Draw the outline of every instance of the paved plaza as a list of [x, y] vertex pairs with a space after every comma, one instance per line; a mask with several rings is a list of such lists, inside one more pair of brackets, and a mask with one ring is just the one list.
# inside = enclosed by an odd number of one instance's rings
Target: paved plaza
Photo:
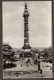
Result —
[[[31, 65], [29, 64], [28, 68], [24, 63], [23, 66], [21, 67], [21, 62], [20, 61], [18, 61], [16, 63], [17, 64], [17, 67], [11, 68], [10, 69], [6, 69], [4, 70], [5, 73], [7, 71], [9, 73], [10, 71], [13, 72], [14, 74], [13, 75], [5, 75], [4, 73], [3, 78], [41, 78], [42, 77], [42, 78], [49, 78], [49, 77], [52, 78], [52, 65], [50, 63], [46, 63], [46, 62], [44, 63], [44, 62], [41, 62], [42, 74], [38, 71], [38, 66], [37, 65]], [[15, 74], [18, 71], [20, 74]], [[13, 71], [15, 71], [13, 72]], [[15, 73], [14, 73], [15, 72]], [[7, 73], [6, 74], [7, 74]], [[15, 75], [14, 74], [15, 74]]]

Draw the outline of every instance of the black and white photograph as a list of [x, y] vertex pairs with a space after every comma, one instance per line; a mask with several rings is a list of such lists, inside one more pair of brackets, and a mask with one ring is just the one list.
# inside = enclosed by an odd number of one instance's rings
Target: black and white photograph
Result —
[[37, 78], [53, 78], [53, 74], [52, 59], [53, 50], [52, 49], [52, 1], [2, 1], [2, 32], [3, 30], [2, 37], [3, 40], [2, 45], [2, 52], [3, 58], [2, 56], [3, 68], [3, 79], [21, 79], [26, 78], [24, 79]]

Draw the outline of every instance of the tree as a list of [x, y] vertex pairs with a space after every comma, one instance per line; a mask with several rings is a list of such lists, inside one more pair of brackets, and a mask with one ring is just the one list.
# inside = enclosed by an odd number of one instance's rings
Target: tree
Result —
[[12, 58], [10, 57], [13, 57], [15, 52], [12, 51], [12, 47], [10, 45], [6, 44], [4, 44], [3, 47], [3, 58], [7, 59], [5, 58], [10, 59]]
[[12, 47], [11, 46], [7, 44], [3, 44], [3, 65], [6, 66], [7, 62], [10, 63], [12, 61], [14, 61], [14, 56], [15, 52], [12, 51]]

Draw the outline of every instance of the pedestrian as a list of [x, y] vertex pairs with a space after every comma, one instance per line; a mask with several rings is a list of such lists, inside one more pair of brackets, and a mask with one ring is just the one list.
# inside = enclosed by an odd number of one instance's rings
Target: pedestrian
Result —
[[27, 68], [29, 66], [28, 63], [32, 64], [31, 63], [29, 58], [28, 61], [26, 61]]
[[42, 74], [42, 69], [40, 69], [40, 73]]
[[38, 70], [40, 70], [40, 61], [38, 61]]

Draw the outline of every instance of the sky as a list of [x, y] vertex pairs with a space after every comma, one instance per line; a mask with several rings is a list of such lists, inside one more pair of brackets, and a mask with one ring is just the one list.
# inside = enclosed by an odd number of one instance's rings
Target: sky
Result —
[[[50, 1], [26, 1], [27, 3], [27, 5], [29, 13], [28, 23], [29, 31], [29, 43], [31, 47], [51, 47], [52, 45], [52, 2]], [[3, 1], [2, 4], [2, 20], [3, 34], [3, 43], [7, 43], [9, 44], [14, 48], [21, 48], [24, 44], [24, 20], [23, 15], [25, 3], [25, 1], [21, 2], [23, 1]]]

